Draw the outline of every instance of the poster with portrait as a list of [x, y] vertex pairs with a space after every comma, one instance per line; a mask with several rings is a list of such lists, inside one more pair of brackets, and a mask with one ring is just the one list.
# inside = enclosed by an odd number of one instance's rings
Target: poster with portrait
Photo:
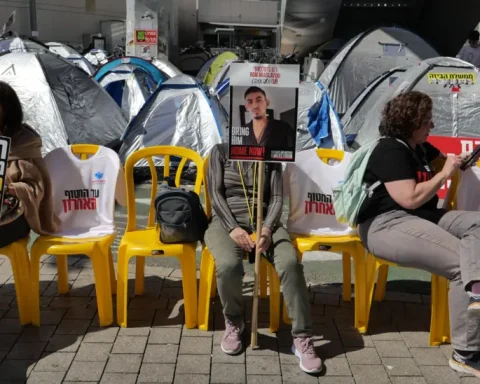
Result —
[[0, 217], [2, 211], [1, 209], [3, 204], [4, 196], [4, 191], [5, 181], [8, 163], [8, 158], [10, 150], [11, 140], [9, 137], [0, 136]]
[[300, 69], [299, 65], [277, 64], [232, 63], [230, 69], [230, 111], [229, 134], [229, 159], [241, 161], [294, 162], [295, 160], [298, 95]]

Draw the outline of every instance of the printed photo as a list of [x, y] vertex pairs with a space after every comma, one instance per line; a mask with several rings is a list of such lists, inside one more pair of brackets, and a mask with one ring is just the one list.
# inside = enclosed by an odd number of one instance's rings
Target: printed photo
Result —
[[[280, 86], [282, 77], [281, 65], [263, 65], [247, 63], [238, 63], [244, 66], [241, 76], [241, 80], [236, 80], [246, 85], [237, 85], [232, 73], [230, 92], [230, 130], [229, 134], [230, 152], [230, 160], [280, 162], [291, 162], [295, 160], [298, 89], [298, 77], [292, 76], [294, 80], [286, 84], [292, 86]], [[284, 78], [289, 75], [284, 73]]]

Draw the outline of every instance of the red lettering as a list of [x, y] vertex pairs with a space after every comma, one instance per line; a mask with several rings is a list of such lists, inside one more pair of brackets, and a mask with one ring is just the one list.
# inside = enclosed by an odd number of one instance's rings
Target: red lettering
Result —
[[81, 210], [96, 210], [97, 206], [96, 201], [97, 203], [97, 198], [78, 198], [76, 199], [66, 199], [62, 200], [63, 208], [64, 213], [74, 210], [74, 211]]
[[247, 154], [247, 148], [249, 147], [241, 146], [232, 146], [231, 149], [231, 154], [237, 156], [246, 156]]

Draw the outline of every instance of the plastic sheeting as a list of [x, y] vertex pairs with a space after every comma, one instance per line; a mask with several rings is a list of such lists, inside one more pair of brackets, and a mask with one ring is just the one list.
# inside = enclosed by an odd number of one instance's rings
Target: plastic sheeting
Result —
[[355, 37], [334, 57], [320, 77], [320, 81], [327, 88], [339, 115], [343, 115], [358, 96], [372, 81], [385, 72], [393, 68], [415, 65], [420, 61], [438, 56], [438, 54], [430, 45], [417, 35], [407, 30], [396, 27], [381, 27], [371, 29]]
[[[182, 75], [165, 81], [150, 98], [139, 113], [132, 121], [123, 136], [123, 144], [119, 153], [123, 164], [130, 154], [141, 148], [159, 145], [171, 145], [189, 148], [199, 153], [202, 157], [206, 157], [214, 145], [223, 141], [226, 136], [228, 122], [226, 114], [217, 97], [209, 95], [199, 82], [186, 75]], [[155, 159], [155, 164], [159, 166], [163, 165], [163, 159]], [[146, 166], [146, 161], [141, 161], [136, 166]]]
[[67, 144], [86, 143], [105, 145], [119, 139], [127, 124], [119, 108], [107, 93], [83, 71], [67, 61], [49, 52], [39, 53], [6, 53], [0, 56], [0, 78], [13, 86], [18, 93], [25, 113], [27, 122], [40, 134], [44, 143], [43, 149], [45, 153]]
[[[356, 114], [361, 114], [356, 127], [352, 128], [358, 132], [356, 136], [353, 148], [363, 145], [377, 138], [379, 134], [378, 129], [381, 118], [381, 114], [387, 102], [400, 93], [411, 90], [423, 92], [429, 95], [433, 101], [433, 119], [435, 126], [432, 134], [440, 136], [457, 137], [478, 137], [480, 133], [480, 127], [478, 123], [480, 119], [480, 93], [479, 72], [474, 66], [458, 59], [444, 57], [440, 57], [423, 61], [416, 66], [410, 67], [399, 80], [395, 81], [392, 86], [380, 93], [372, 92], [362, 101], [372, 106], [368, 108], [359, 108], [348, 115], [349, 121], [344, 121], [346, 134], [351, 131], [350, 125], [356, 118]], [[475, 75], [477, 83], [470, 85], [461, 85], [460, 92], [453, 92], [451, 87], [441, 83], [428, 83], [428, 73], [470, 73]]]

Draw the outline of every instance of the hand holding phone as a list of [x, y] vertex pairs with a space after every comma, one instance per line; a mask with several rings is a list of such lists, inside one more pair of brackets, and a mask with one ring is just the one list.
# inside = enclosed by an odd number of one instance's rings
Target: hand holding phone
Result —
[[467, 157], [465, 158], [460, 167], [461, 170], [463, 171], [467, 169], [467, 168], [476, 164], [476, 163], [480, 158], [480, 146], [477, 146], [473, 152]]

